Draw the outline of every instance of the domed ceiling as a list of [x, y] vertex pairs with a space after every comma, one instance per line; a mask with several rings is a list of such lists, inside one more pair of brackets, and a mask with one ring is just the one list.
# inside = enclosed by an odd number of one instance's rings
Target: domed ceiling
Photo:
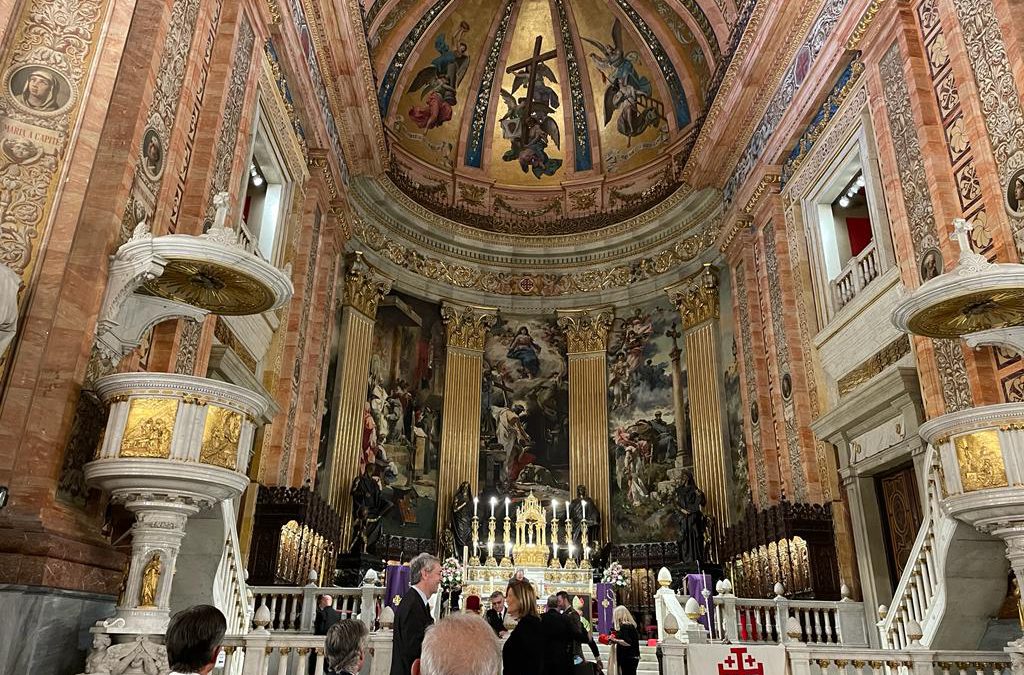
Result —
[[439, 215], [482, 229], [529, 235], [580, 232], [612, 225], [651, 208], [680, 188], [678, 175], [690, 149], [712, 71], [721, 59], [720, 40], [725, 40], [728, 28], [722, 10], [709, 2], [708, 14], [695, 0], [437, 0], [430, 5], [416, 0], [377, 1], [366, 8], [366, 26], [378, 84], [377, 97], [391, 152], [389, 179], [410, 197]]

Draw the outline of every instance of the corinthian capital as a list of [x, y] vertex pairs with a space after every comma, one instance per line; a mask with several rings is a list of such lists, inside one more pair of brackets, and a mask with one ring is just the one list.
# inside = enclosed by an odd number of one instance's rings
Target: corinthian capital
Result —
[[692, 328], [706, 321], [719, 318], [718, 271], [709, 263], [705, 263], [704, 268], [699, 272], [666, 290], [671, 300], [676, 306], [680, 313], [684, 330]]
[[568, 353], [578, 353], [601, 352], [605, 351], [607, 347], [607, 336], [612, 324], [613, 314], [611, 307], [603, 307], [578, 310], [566, 310], [558, 312], [557, 326], [566, 334]]
[[343, 304], [351, 307], [371, 318], [375, 317], [378, 303], [391, 289], [391, 280], [381, 276], [379, 272], [366, 263], [361, 252], [355, 252], [349, 259], [346, 270]]
[[488, 307], [462, 306], [444, 302], [441, 308], [441, 315], [446, 327], [448, 347], [457, 347], [479, 351], [483, 351], [488, 330], [497, 322], [497, 309]]

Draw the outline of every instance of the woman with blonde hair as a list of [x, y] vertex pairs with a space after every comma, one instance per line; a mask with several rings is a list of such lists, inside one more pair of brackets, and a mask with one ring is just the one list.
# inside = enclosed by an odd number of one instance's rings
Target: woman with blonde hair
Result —
[[536, 593], [531, 583], [524, 579], [520, 580], [512, 579], [509, 583], [505, 594], [508, 613], [519, 621], [506, 640], [503, 650], [504, 675], [538, 675], [543, 672], [545, 637], [537, 607]]
[[637, 668], [640, 658], [640, 635], [634, 618], [625, 606], [619, 605], [613, 610], [613, 617], [614, 637], [609, 638], [609, 642], [613, 647], [614, 660], [617, 666], [619, 675], [636, 675]]

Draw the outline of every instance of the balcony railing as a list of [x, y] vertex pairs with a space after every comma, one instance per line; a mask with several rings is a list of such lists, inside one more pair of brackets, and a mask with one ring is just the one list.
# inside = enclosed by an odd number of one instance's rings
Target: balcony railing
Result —
[[247, 252], [251, 253], [264, 260], [267, 260], [266, 256], [260, 251], [258, 241], [250, 231], [245, 220], [241, 217], [238, 222], [239, 236], [239, 242]]
[[384, 587], [366, 585], [358, 588], [327, 587], [309, 585], [301, 587], [275, 586], [249, 586], [254, 596], [254, 608], [258, 609], [262, 604], [268, 608], [270, 617], [268, 629], [277, 633], [312, 633], [318, 596], [329, 595], [333, 598], [334, 608], [340, 612], [343, 618], [362, 619], [371, 629], [377, 616], [377, 599], [383, 597]]
[[880, 275], [880, 263], [876, 245], [873, 240], [856, 256], [847, 263], [836, 278], [830, 282], [837, 310], [845, 306], [862, 290], [872, 281]]

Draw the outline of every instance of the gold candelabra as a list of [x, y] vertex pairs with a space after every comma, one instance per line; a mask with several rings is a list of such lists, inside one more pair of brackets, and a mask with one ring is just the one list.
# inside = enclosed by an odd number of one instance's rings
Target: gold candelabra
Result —
[[479, 555], [479, 530], [478, 532], [479, 522], [478, 517], [474, 514], [472, 521], [472, 532], [471, 537], [472, 555], [469, 561], [469, 565], [476, 566], [480, 564]]
[[581, 525], [581, 556], [580, 569], [590, 569], [589, 556], [589, 544], [587, 522], [584, 518], [580, 523]]
[[488, 538], [487, 543], [488, 553], [488, 557], [485, 564], [489, 566], [496, 566], [497, 562], [493, 555], [493, 551], [495, 543], [496, 525], [495, 517], [493, 515], [489, 518], [488, 529]]

